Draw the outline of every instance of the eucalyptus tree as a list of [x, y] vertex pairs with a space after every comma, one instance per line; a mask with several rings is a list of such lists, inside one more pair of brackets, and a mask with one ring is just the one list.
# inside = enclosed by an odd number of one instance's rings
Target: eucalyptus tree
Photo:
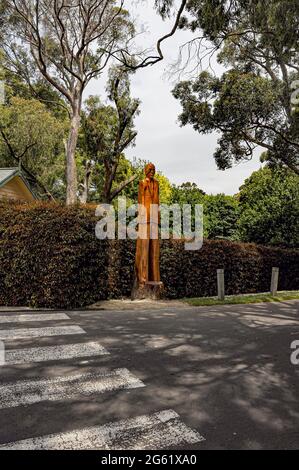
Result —
[[182, 103], [182, 113], [179, 119], [182, 125], [191, 124], [195, 130], [201, 133], [216, 131], [221, 135], [214, 155], [219, 168], [223, 169], [231, 167], [234, 162], [251, 158], [257, 146], [265, 149], [264, 158], [275, 164], [286, 166], [299, 174], [299, 111], [298, 100], [292, 100], [294, 93], [294, 85], [299, 78], [299, 4], [297, 0], [252, 0], [248, 1], [240, 0], [188, 0], [186, 8], [190, 16], [181, 19], [180, 26], [195, 33], [187, 47], [196, 46], [199, 52], [199, 65], [206, 54], [217, 54], [218, 61], [229, 70], [220, 76], [205, 70], [192, 79], [180, 82], [174, 89], [174, 96]]
[[103, 104], [98, 97], [90, 97], [86, 103], [86, 108], [82, 122], [83, 149], [85, 148], [86, 155], [91, 157], [86, 159], [86, 172], [83, 185], [83, 196], [82, 200], [86, 200], [88, 180], [86, 176], [90, 176], [92, 169], [100, 166], [104, 174], [101, 199], [104, 202], [110, 203], [124, 188], [136, 178], [136, 175], [132, 175], [116, 187], [114, 185], [119, 164], [124, 152], [129, 146], [133, 145], [137, 134], [134, 124], [134, 119], [138, 115], [140, 102], [139, 100], [131, 97], [129, 73], [124, 67], [119, 67], [110, 68], [107, 89], [107, 93], [109, 101], [108, 105]]
[[[182, 0], [171, 31], [156, 42], [156, 52], [147, 56], [137, 53], [131, 45], [135, 32], [129, 13], [124, 7], [124, 0], [2, 0], [0, 11], [0, 34], [5, 60], [4, 67], [28, 78], [32, 73], [31, 62], [28, 58], [28, 52], [39, 72], [57, 91], [64, 100], [70, 117], [69, 135], [66, 145], [66, 162], [67, 204], [75, 203], [78, 193], [78, 183], [75, 153], [79, 132], [83, 93], [90, 81], [101, 74], [111, 59], [117, 60], [127, 67], [136, 69], [152, 65], [163, 59], [162, 42], [174, 34], [177, 28], [187, 0]], [[163, 18], [173, 6], [169, 0], [156, 0], [154, 4]]]
[[83, 93], [90, 81], [100, 75], [112, 57], [117, 58], [128, 51], [130, 42], [134, 35], [134, 27], [130, 19], [129, 13], [123, 8], [124, 0], [7, 0], [6, 16], [9, 16], [9, 23], [5, 26], [6, 32], [2, 46], [5, 57], [5, 66], [22, 74], [28, 75], [28, 63], [26, 59], [28, 51], [39, 72], [59, 93], [64, 99], [69, 113], [70, 121], [69, 133], [66, 145], [66, 160], [67, 204], [76, 202], [78, 187], [75, 154], [80, 124]]

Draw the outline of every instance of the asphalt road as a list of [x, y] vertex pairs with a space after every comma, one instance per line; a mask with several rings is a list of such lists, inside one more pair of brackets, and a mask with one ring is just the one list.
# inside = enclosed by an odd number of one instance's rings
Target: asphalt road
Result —
[[0, 367], [0, 445], [14, 448], [85, 447], [126, 448], [225, 449], [299, 449], [299, 365], [292, 365], [290, 344], [299, 338], [299, 301], [289, 301], [280, 303], [189, 308], [170, 307], [159, 310], [121, 311], [55, 311], [40, 312], [0, 310], [0, 340], [4, 341], [7, 362]]

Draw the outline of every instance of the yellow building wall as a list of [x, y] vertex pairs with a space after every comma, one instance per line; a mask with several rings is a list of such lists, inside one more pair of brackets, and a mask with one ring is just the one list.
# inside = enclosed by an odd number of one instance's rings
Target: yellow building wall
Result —
[[22, 179], [18, 176], [16, 176], [6, 184], [2, 187], [0, 189], [0, 199], [12, 199], [17, 200], [32, 201], [35, 199], [34, 197], [25, 184]]

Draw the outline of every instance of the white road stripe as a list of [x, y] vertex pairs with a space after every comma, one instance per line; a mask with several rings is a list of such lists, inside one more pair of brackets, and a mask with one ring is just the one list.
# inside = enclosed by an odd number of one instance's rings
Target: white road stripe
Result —
[[172, 410], [166, 410], [152, 415], [145, 415], [130, 419], [108, 423], [104, 425], [85, 428], [68, 432], [27, 439], [2, 445], [1, 444], [0, 449], [14, 450], [61, 449], [70, 449], [77, 450], [92, 449], [115, 450], [161, 449], [176, 445], [194, 444], [206, 440], [199, 433], [193, 430], [180, 421], [179, 415]]
[[69, 316], [63, 313], [59, 313], [55, 314], [53, 313], [51, 314], [32, 314], [4, 315], [0, 315], [0, 323], [18, 323], [35, 321], [37, 322], [41, 321], [62, 320], [70, 320]]
[[126, 369], [116, 369], [107, 373], [89, 374], [81, 374], [70, 376], [60, 376], [49, 379], [42, 379], [24, 380], [13, 383], [4, 384], [0, 386], [0, 409], [36, 403], [43, 401], [63, 401], [72, 399], [76, 397], [80, 398], [89, 396], [93, 394], [103, 393], [109, 391], [142, 387], [145, 385], [137, 378]]
[[5, 350], [5, 363], [2, 365], [17, 364], [21, 364], [35, 362], [51, 361], [56, 360], [79, 358], [103, 355], [107, 355], [110, 353], [102, 346], [96, 342], [88, 342], [82, 343], [64, 345], [30, 348], [11, 350]]
[[10, 340], [22, 338], [27, 338], [53, 336], [67, 335], [78, 334], [84, 334], [86, 333], [83, 329], [78, 326], [72, 325], [68, 325], [70, 326], [52, 327], [37, 328], [11, 329], [4, 329], [0, 330], [0, 340]]

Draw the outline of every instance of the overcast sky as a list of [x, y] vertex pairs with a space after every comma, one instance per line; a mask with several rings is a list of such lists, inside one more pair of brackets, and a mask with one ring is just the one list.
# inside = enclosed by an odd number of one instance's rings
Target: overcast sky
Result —
[[[244, 180], [255, 170], [261, 166], [257, 155], [252, 161], [242, 163], [231, 169], [223, 171], [217, 170], [213, 155], [217, 142], [217, 135], [202, 135], [195, 132], [191, 126], [180, 127], [178, 123], [178, 116], [181, 110], [179, 102], [173, 98], [171, 91], [174, 86], [174, 79], [166, 76], [170, 66], [178, 56], [179, 46], [191, 37], [189, 32], [178, 31], [175, 35], [163, 43], [164, 61], [136, 72], [132, 79], [131, 91], [133, 96], [141, 100], [140, 114], [135, 121], [138, 134], [135, 147], [126, 150], [126, 156], [131, 159], [135, 157], [152, 161], [172, 183], [179, 184], [188, 181], [194, 182], [206, 192], [215, 194], [221, 192], [228, 194], [235, 194]], [[127, 8], [132, 12], [138, 24], [146, 26], [147, 32], [139, 36], [136, 42], [147, 47], [153, 45], [157, 38], [170, 31], [174, 19], [163, 22], [153, 9], [153, 1], [136, 2], [132, 0], [126, 2]], [[89, 85], [85, 97], [91, 94], [97, 94], [105, 98], [104, 86], [106, 78], [104, 75], [101, 80], [94, 81]], [[213, 67], [216, 73], [221, 70], [218, 65], [214, 63]]]

